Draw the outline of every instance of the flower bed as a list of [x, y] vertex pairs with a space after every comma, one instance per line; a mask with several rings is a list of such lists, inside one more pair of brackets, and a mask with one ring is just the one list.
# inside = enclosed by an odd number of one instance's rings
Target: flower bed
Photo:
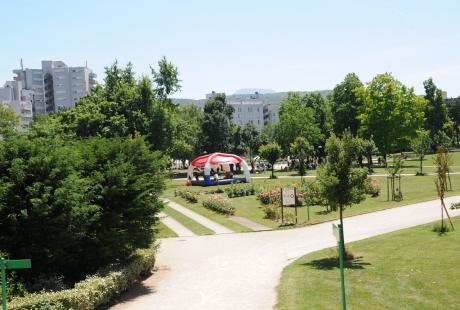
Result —
[[189, 191], [187, 191], [175, 190], [174, 192], [175, 196], [178, 196], [186, 200], [191, 203], [196, 203], [198, 202], [198, 198], [196, 194]]
[[215, 194], [214, 194], [205, 199], [202, 203], [204, 207], [216, 212], [229, 215], [233, 215], [235, 213], [235, 209], [233, 205], [232, 204], [230, 199], [221, 195]]
[[254, 185], [241, 185], [237, 186], [233, 185], [229, 188], [228, 188], [225, 190], [229, 198], [240, 197], [252, 195], [255, 195], [256, 191]]

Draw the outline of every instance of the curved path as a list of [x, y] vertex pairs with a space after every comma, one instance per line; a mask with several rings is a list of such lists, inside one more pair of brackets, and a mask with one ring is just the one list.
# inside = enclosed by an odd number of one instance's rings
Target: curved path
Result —
[[[150, 277], [128, 292], [119, 304], [111, 308], [112, 310], [139, 309], [171, 310], [175, 309], [182, 310], [193, 309], [208, 310], [259, 310], [272, 309], [276, 302], [276, 289], [282, 269], [294, 259], [305, 254], [336, 245], [335, 239], [332, 235], [331, 222], [296, 229], [247, 233], [226, 234], [196, 237], [162, 239], [157, 262], [158, 270]], [[347, 218], [344, 221], [346, 242], [358, 240], [440, 219], [440, 201], [429, 201]], [[460, 200], [460, 196], [446, 198], [446, 205]], [[448, 210], [452, 216], [460, 215], [460, 210]]]

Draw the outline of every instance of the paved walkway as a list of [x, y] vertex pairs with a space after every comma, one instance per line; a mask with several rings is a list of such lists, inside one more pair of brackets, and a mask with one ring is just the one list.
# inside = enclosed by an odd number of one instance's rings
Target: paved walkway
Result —
[[243, 217], [235, 216], [230, 216], [229, 218], [234, 221], [240, 224], [253, 230], [254, 231], [260, 231], [273, 230], [270, 228], [260, 224]]
[[170, 200], [165, 198], [161, 199], [166, 203], [172, 208], [188, 217], [192, 219], [215, 232], [217, 234], [233, 233], [234, 231], [229, 229], [224, 226], [213, 221], [201, 215]]
[[160, 211], [159, 216], [160, 221], [168, 227], [178, 235], [179, 237], [196, 236], [193, 232], [168, 215]]
[[[158, 271], [135, 288], [130, 290], [122, 303], [115, 306], [112, 310], [142, 309], [171, 310], [175, 309], [182, 310], [217, 310], [259, 310], [272, 309], [276, 302], [276, 289], [282, 269], [299, 256], [328, 247], [334, 246], [336, 242], [332, 234], [331, 223], [329, 222], [302, 228], [261, 232], [226, 234], [196, 237], [163, 239], [157, 258]], [[430, 201], [347, 218], [344, 220], [345, 236], [347, 242], [358, 240], [393, 231], [433, 221], [440, 218], [440, 201]], [[460, 200], [460, 196], [446, 198], [446, 205]], [[452, 216], [460, 215], [460, 210], [449, 210]]]

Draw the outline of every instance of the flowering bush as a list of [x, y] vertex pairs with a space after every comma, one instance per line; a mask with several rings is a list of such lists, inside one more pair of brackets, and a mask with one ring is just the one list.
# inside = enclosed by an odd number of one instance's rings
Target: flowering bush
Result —
[[303, 200], [309, 205], [324, 205], [324, 199], [322, 198], [320, 185], [316, 182], [308, 183], [302, 192], [303, 196]]
[[275, 221], [280, 219], [281, 218], [281, 214], [280, 207], [277, 205], [271, 205], [270, 204], [262, 206], [262, 208], [265, 214], [265, 217], [266, 219], [275, 220]]
[[371, 195], [371, 197], [375, 197], [379, 196], [381, 188], [380, 190], [379, 182], [375, 179], [369, 178], [367, 178], [365, 182], [365, 193]]
[[266, 205], [274, 204], [279, 205], [280, 203], [280, 191], [260, 191], [258, 194], [258, 195], [257, 199], [260, 200], [261, 204]]
[[235, 209], [232, 204], [230, 199], [221, 195], [215, 194], [207, 198], [201, 203], [204, 207], [219, 213], [225, 214], [232, 215], [235, 213]]
[[197, 195], [196, 194], [189, 191], [187, 191], [175, 190], [175, 196], [178, 196], [186, 200], [191, 203], [197, 203], [198, 201]]

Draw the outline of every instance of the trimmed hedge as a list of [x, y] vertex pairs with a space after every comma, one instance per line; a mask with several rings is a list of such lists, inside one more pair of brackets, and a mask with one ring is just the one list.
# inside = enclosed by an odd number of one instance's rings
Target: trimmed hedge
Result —
[[92, 310], [99, 306], [107, 303], [115, 296], [125, 291], [143, 275], [151, 271], [155, 263], [155, 255], [157, 246], [155, 245], [147, 249], [138, 250], [132, 261], [123, 267], [113, 267], [96, 275], [91, 276], [84, 280], [76, 284], [74, 288], [55, 292], [36, 293], [23, 297], [13, 299], [8, 305], [8, 309], [13, 310], [59, 310], [63, 309], [78, 310]]

